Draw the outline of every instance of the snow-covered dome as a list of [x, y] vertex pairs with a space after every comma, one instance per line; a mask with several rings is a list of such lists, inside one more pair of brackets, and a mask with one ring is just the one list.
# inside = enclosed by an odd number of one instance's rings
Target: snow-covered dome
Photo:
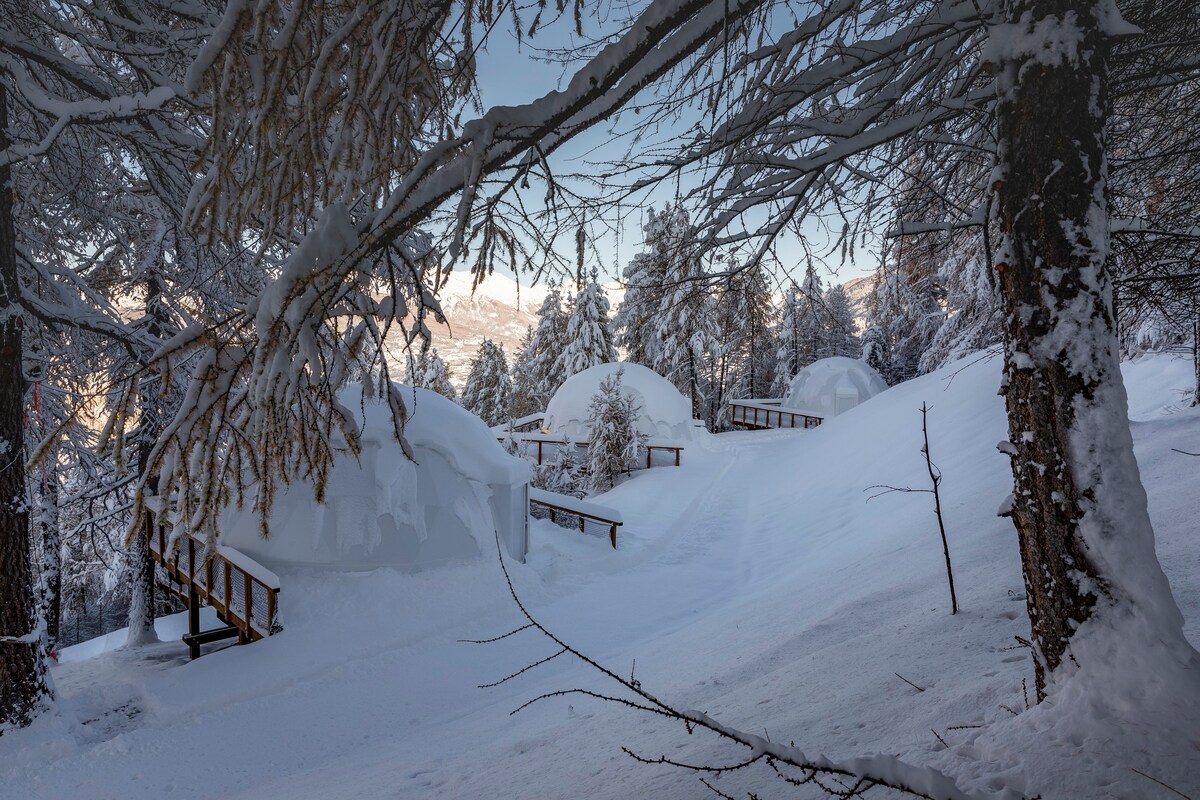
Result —
[[860, 404], [888, 388], [886, 383], [877, 372], [863, 361], [846, 357], [833, 357], [819, 360], [802, 369], [792, 380], [783, 403], [784, 407], [809, 411], [823, 417], [835, 416]]
[[696, 429], [693, 424], [691, 404], [672, 383], [649, 368], [635, 363], [615, 362], [591, 367], [572, 376], [555, 392], [546, 409], [544, 425], [551, 433], [573, 439], [589, 439], [590, 431], [587, 423], [591, 399], [599, 392], [601, 382], [623, 368], [622, 384], [623, 390], [639, 402], [642, 410], [638, 422], [640, 432], [654, 438], [684, 441], [693, 439]]
[[411, 572], [488, 552], [498, 530], [512, 556], [523, 560], [525, 548], [526, 491], [529, 475], [529, 464], [506, 453], [482, 421], [448, 399], [428, 390], [399, 386], [400, 394], [409, 413], [405, 433], [415, 455], [415, 463], [405, 457], [393, 434], [388, 406], [377, 400], [363, 400], [359, 389], [353, 386], [339, 393], [339, 400], [361, 425], [359, 458], [348, 452], [336, 458], [329, 474], [325, 504], [315, 502], [311, 485], [302, 482], [286, 487], [276, 496], [270, 518], [270, 540], [261, 539], [257, 516], [251, 509], [226, 508], [219, 520], [221, 543], [237, 548], [268, 566], [291, 565], [363, 570], [387, 565]]

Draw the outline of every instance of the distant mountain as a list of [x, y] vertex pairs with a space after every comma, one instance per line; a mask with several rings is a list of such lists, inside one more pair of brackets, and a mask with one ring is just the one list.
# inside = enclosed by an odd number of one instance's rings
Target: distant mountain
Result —
[[[513, 279], [500, 274], [493, 274], [473, 290], [471, 273], [454, 271], [437, 295], [447, 319], [447, 325], [438, 325], [431, 320], [432, 344], [450, 368], [452, 381], [460, 390], [470, 369], [470, 362], [484, 339], [489, 338], [502, 345], [511, 367], [527, 328], [537, 324], [536, 312], [548, 292], [548, 287], [520, 285]], [[393, 334], [388, 341], [389, 361], [397, 378], [403, 378], [405, 359], [402, 338]], [[605, 287], [614, 310], [624, 291], [614, 284]]]

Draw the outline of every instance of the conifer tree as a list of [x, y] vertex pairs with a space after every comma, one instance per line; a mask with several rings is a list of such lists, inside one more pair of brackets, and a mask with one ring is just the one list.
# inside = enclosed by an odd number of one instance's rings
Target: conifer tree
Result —
[[615, 486], [621, 475], [629, 470], [645, 437], [638, 429], [636, 423], [641, 410], [640, 405], [622, 386], [624, 367], [600, 382], [599, 390], [590, 401], [588, 423], [591, 434], [589, 450], [589, 488], [592, 494], [603, 492]]
[[457, 392], [451, 382], [451, 371], [434, 347], [414, 355], [410, 353], [407, 358], [406, 375], [406, 383], [414, 387], [428, 389], [452, 400], [457, 400]]
[[534, 355], [534, 332], [532, 326], [528, 326], [513, 364], [511, 373], [512, 393], [510, 412], [513, 419], [519, 419], [544, 409], [544, 404], [539, 402], [541, 393], [540, 388], [535, 382], [531, 365]]
[[857, 358], [863, 349], [857, 334], [857, 324], [851, 308], [849, 299], [842, 285], [836, 285], [827, 290], [824, 297], [824, 307], [827, 313], [826, 351], [823, 356], [839, 356]]
[[520, 407], [530, 409], [523, 414], [514, 409], [514, 415], [518, 417], [544, 410], [554, 392], [560, 387], [567, 377], [563, 372], [561, 358], [567, 347], [568, 316], [564, 313], [562, 293], [558, 286], [552, 286], [537, 311], [538, 324], [527, 337], [514, 367], [513, 381], [515, 390], [520, 397]]
[[617, 355], [609, 325], [609, 301], [603, 288], [597, 281], [593, 271], [592, 280], [579, 293], [575, 299], [574, 307], [566, 327], [566, 346], [556, 362], [556, 367], [563, 380], [595, 365], [617, 361]]
[[802, 353], [802, 313], [800, 291], [798, 285], [793, 281], [785, 294], [780, 320], [778, 325], [775, 373], [771, 391], [772, 397], [782, 397], [787, 391], [792, 380], [804, 364]]
[[510, 408], [512, 387], [508, 372], [507, 361], [502, 347], [485, 338], [471, 364], [471, 368], [463, 390], [462, 405], [490, 426], [500, 425], [510, 420]]
[[694, 247], [694, 236], [686, 213], [680, 205], [666, 206], [661, 212], [649, 208], [644, 226], [644, 249], [633, 257], [623, 272], [625, 292], [622, 302], [613, 318], [613, 327], [617, 345], [624, 349], [628, 361], [653, 367], [661, 349], [657, 321], [667, 290], [668, 275], [678, 271], [678, 265]]
[[719, 333], [714, 299], [708, 290], [703, 270], [697, 258], [687, 258], [675, 265], [675, 271], [669, 277], [672, 288], [665, 293], [657, 318], [656, 332], [661, 348], [655, 360], [654, 369], [673, 383], [691, 401], [693, 416], [710, 422], [706, 400], [710, 393], [710, 372], [712, 365], [720, 356]]

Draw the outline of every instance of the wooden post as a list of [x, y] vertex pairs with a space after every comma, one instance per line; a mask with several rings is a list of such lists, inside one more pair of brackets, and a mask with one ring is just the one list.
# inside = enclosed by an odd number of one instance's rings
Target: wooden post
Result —
[[252, 631], [251, 626], [253, 587], [250, 574], [244, 572], [244, 615], [245, 628], [244, 635], [239, 638], [239, 644], [246, 644], [252, 641]]
[[647, 445], [646, 450], [646, 467], [647, 469], [651, 468], [652, 464], [651, 459], [652, 450], [653, 448]]
[[194, 582], [195, 568], [195, 543], [189, 534], [188, 541], [188, 571], [186, 574], [190, 586]]
[[613, 549], [616, 549], [617, 546], [616, 541], [616, 529], [617, 527], [615, 523], [610, 525], [610, 539]]
[[211, 557], [206, 561], [205, 568], [205, 588], [211, 600], [213, 594], [213, 570], [212, 563], [213, 559]]
[[226, 614], [229, 615], [231, 611], [231, 592], [232, 586], [230, 565], [228, 561], [224, 561], [224, 599]]
[[[188, 617], [189, 635], [194, 637], [200, 634], [200, 600], [199, 595], [193, 583], [189, 582], [188, 587]], [[200, 657], [200, 644], [191, 640], [188, 644], [189, 650], [189, 657], [194, 660]]]
[[675, 448], [675, 466], [680, 466], [681, 456], [681, 448]]
[[538, 440], [537, 445], [537, 462], [539, 466], [542, 465], [543, 455], [543, 442], [540, 440]]
[[551, 523], [556, 523], [556, 516], [554, 508], [549, 508], [549, 513]]
[[267, 620], [266, 627], [268, 636], [272, 635], [272, 631], [274, 626], [276, 599], [276, 590], [272, 589], [268, 589], [267, 594]]

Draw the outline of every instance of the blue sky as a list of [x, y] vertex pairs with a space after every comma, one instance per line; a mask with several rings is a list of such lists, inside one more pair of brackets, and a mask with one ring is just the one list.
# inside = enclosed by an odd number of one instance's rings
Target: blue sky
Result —
[[[557, 88], [571, 76], [560, 63], [548, 63], [540, 54], [543, 48], [565, 48], [576, 42], [572, 21], [568, 17], [542, 29], [531, 43], [527, 40], [519, 46], [508, 19], [497, 25], [479, 56], [478, 80], [484, 106], [523, 104]], [[619, 159], [624, 152], [625, 144], [610, 141], [609, 132], [603, 127], [595, 127], [555, 153], [550, 162], [559, 173], [580, 172], [596, 174], [594, 162]], [[613, 279], [640, 248], [642, 241], [641, 220], [645, 210], [630, 209], [618, 234], [604, 234], [594, 242], [599, 260], [598, 267], [603, 277]], [[857, 263], [843, 265], [836, 275], [822, 274], [826, 286], [871, 273], [877, 266], [875, 251], [859, 257]], [[794, 273], [804, 253], [793, 236], [779, 242], [778, 251], [783, 268]], [[646, 199], [659, 207], [673, 199], [673, 189], [663, 186], [650, 193]], [[814, 223], [804, 229], [811, 242], [825, 242], [825, 237]], [[570, 247], [569, 258], [574, 260], [574, 236], [566, 236], [563, 241]], [[593, 17], [585, 20], [585, 29], [595, 31], [599, 24]], [[528, 193], [531, 198], [540, 197], [540, 190], [536, 187]], [[596, 257], [588, 257], [590, 267]], [[523, 19], [527, 28], [530, 20]]]

